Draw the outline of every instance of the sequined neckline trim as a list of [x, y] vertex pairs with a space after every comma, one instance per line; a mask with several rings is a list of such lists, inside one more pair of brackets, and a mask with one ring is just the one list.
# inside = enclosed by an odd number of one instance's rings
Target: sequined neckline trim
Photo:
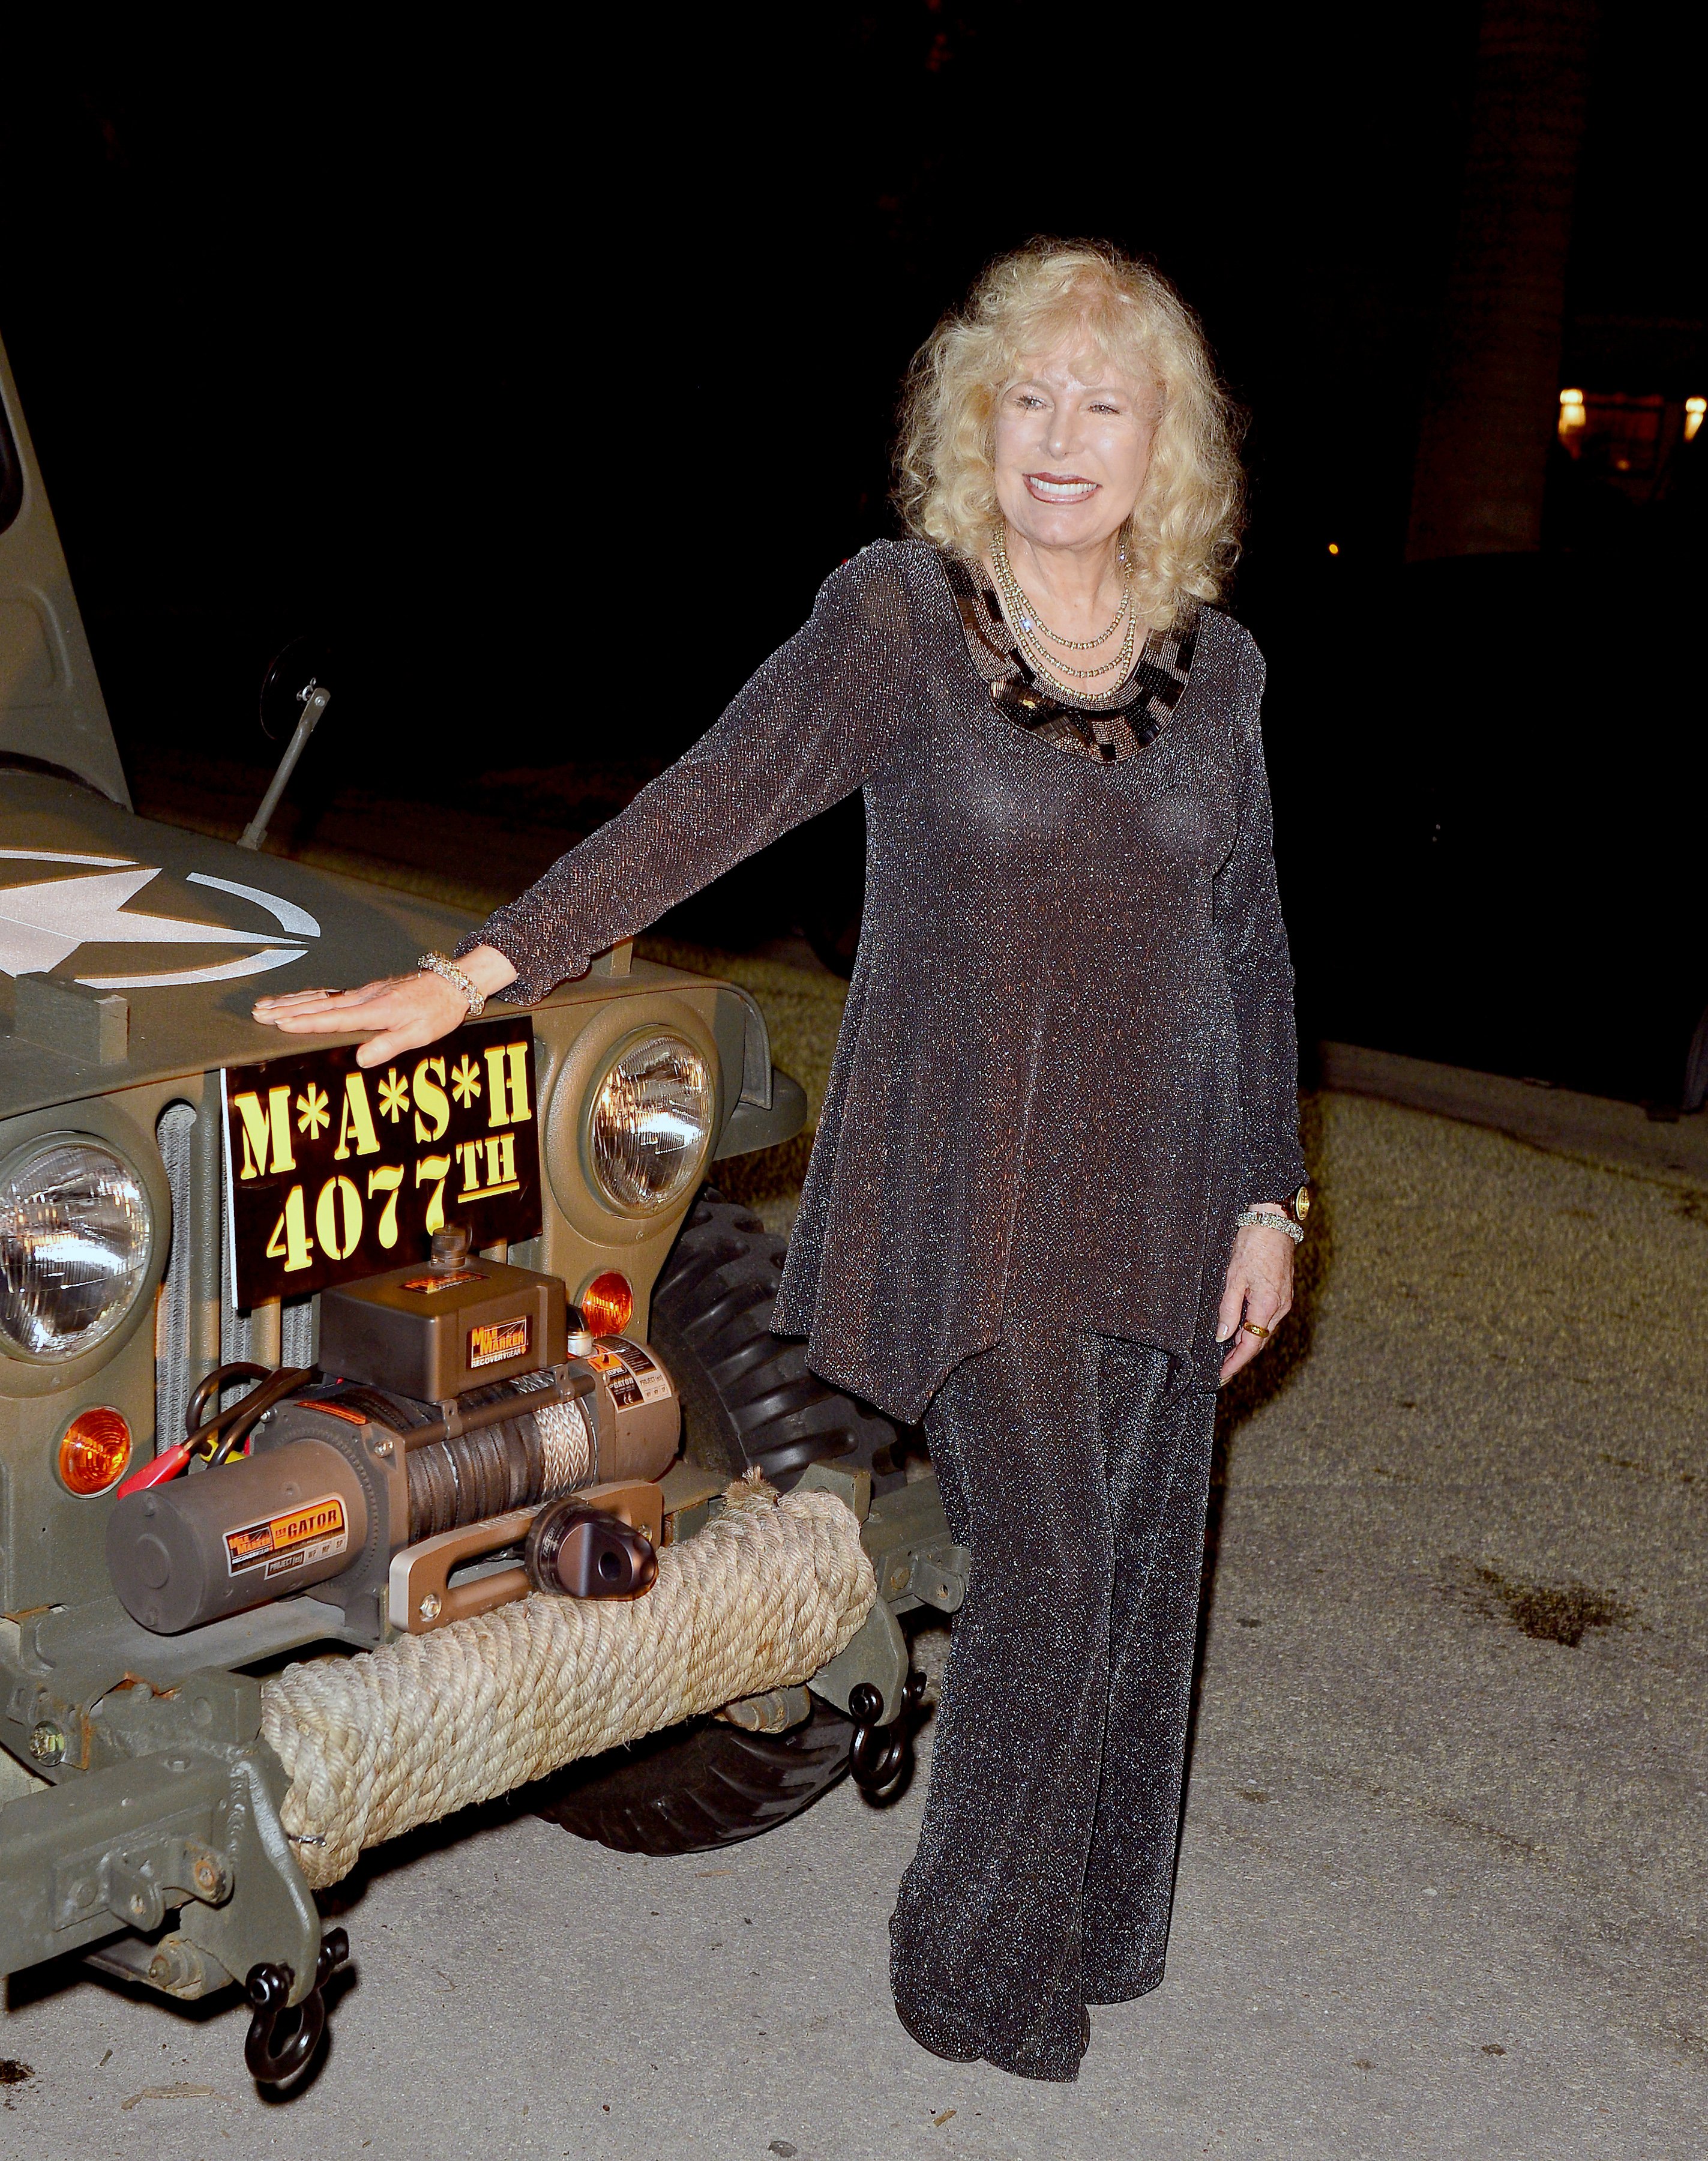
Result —
[[964, 559], [940, 551], [939, 559], [960, 615], [970, 657], [999, 711], [1029, 733], [1063, 750], [1105, 763], [1116, 763], [1149, 747], [1164, 730], [1187, 685], [1196, 646], [1196, 612], [1164, 630], [1149, 633], [1133, 671], [1117, 691], [1104, 700], [1070, 701], [1045, 688], [1024, 659], [991, 591]]

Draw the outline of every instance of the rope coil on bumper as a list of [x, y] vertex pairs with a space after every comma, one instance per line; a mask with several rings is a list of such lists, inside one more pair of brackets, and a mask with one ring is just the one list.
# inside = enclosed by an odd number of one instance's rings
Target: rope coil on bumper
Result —
[[729, 1487], [724, 1512], [695, 1537], [659, 1554], [658, 1580], [644, 1597], [628, 1603], [535, 1596], [368, 1653], [292, 1666], [263, 1684], [262, 1731], [292, 1781], [280, 1813], [305, 1877], [316, 1889], [340, 1881], [364, 1848], [544, 1776], [568, 1763], [737, 1700], [806, 1680], [850, 1641], [874, 1602], [877, 1586], [854, 1515], [835, 1495], [815, 1490], [783, 1497], [755, 1476]]

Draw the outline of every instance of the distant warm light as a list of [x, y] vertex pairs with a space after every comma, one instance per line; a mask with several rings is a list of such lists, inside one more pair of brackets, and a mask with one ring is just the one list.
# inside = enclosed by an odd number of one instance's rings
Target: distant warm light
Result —
[[1585, 394], [1581, 389], [1569, 388], [1560, 391], [1558, 432], [1563, 441], [1570, 434], [1583, 428], [1586, 420]]
[[1708, 399], [1699, 396], [1688, 398], [1685, 404], [1684, 440], [1688, 441], [1693, 440], [1702, 425], [1705, 415], [1708, 411]]
[[1330, 542], [1328, 545], [1328, 553], [1331, 555], [1337, 555], [1341, 552], [1338, 544]]

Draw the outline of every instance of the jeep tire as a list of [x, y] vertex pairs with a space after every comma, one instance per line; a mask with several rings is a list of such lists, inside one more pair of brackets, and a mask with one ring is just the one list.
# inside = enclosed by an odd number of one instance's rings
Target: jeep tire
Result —
[[[879, 1488], [903, 1482], [890, 1452], [895, 1436], [888, 1423], [808, 1372], [802, 1345], [772, 1335], [769, 1325], [787, 1245], [752, 1213], [706, 1187], [697, 1198], [654, 1290], [648, 1338], [675, 1383], [682, 1402], [687, 1459], [734, 1478], [755, 1470], [781, 1491], [794, 1484], [812, 1461], [826, 1461], [871, 1471]], [[847, 1771], [851, 1721], [815, 1698], [808, 1720], [780, 1737], [751, 1734], [717, 1717], [701, 1716], [565, 1768], [537, 1812], [577, 1835], [621, 1850], [663, 1856], [707, 1850], [749, 1838], [805, 1810]]]
[[889, 1455], [896, 1436], [890, 1424], [808, 1371], [803, 1343], [772, 1335], [770, 1323], [788, 1244], [748, 1209], [725, 1200], [710, 1186], [702, 1189], [654, 1289], [648, 1337], [676, 1383], [682, 1401], [687, 1460], [735, 1477], [756, 1470], [779, 1492], [790, 1487], [810, 1464], [822, 1460], [869, 1470], [878, 1489], [902, 1480]]

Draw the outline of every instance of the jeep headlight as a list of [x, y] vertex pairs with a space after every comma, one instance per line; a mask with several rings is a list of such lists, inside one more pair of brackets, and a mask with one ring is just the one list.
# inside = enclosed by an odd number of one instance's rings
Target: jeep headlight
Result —
[[684, 1039], [661, 1032], [632, 1044], [612, 1065], [593, 1099], [588, 1122], [588, 1160], [593, 1182], [605, 1199], [620, 1210], [650, 1212], [665, 1208], [696, 1182], [705, 1156], [714, 1116], [715, 1086], [706, 1060]]
[[109, 1148], [91, 1140], [55, 1138], [16, 1158], [0, 1178], [0, 1344], [28, 1356], [56, 1361], [73, 1359], [101, 1342], [119, 1325], [141, 1294], [147, 1273], [150, 1239], [150, 1208], [146, 1190], [138, 1174]]

